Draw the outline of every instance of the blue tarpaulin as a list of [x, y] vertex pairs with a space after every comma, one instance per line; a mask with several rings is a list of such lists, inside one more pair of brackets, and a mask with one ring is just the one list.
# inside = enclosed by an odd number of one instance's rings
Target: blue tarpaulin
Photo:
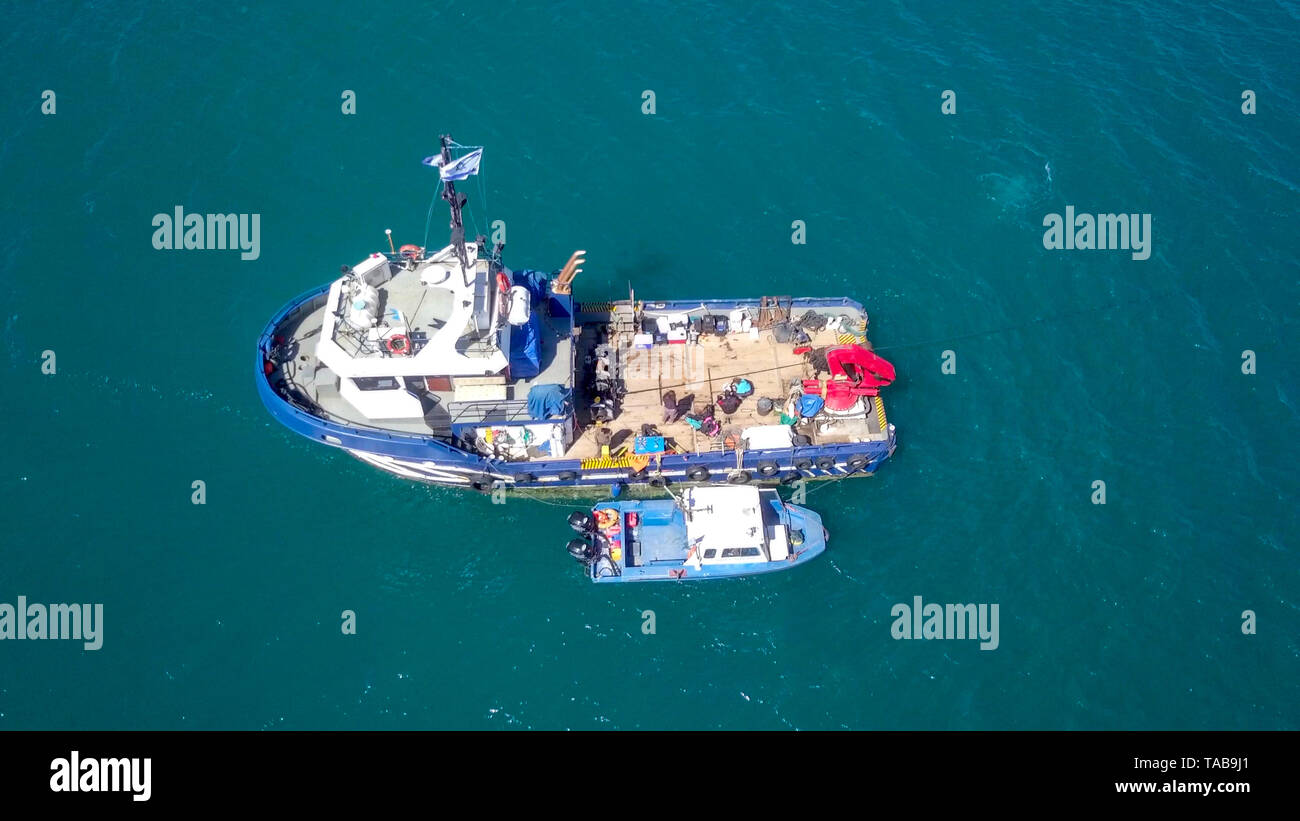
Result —
[[536, 377], [540, 372], [541, 340], [539, 314], [534, 310], [525, 325], [511, 327], [509, 364], [511, 378], [515, 379]]
[[510, 351], [510, 373], [512, 378], [531, 378], [540, 374], [541, 342], [541, 331], [539, 310], [547, 296], [547, 275], [539, 271], [527, 269], [511, 272], [513, 284], [528, 288], [531, 296], [532, 309], [527, 324], [512, 328]]
[[799, 401], [799, 411], [800, 415], [806, 418], [815, 416], [822, 410], [825, 401], [822, 396], [812, 395], [803, 395]]
[[528, 411], [531, 418], [541, 420], [566, 415], [568, 410], [569, 390], [562, 385], [558, 384], [534, 385], [530, 390], [527, 397]]

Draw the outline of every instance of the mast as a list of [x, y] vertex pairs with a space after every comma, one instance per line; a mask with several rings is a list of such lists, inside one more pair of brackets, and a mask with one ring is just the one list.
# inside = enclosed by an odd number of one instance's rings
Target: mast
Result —
[[[454, 182], [446, 180], [442, 194], [442, 198], [448, 202], [451, 215], [450, 225], [451, 233], [451, 242], [462, 265], [462, 271], [466, 272], [469, 268], [465, 243], [464, 228], [461, 213], [462, 208], [467, 202], [467, 197], [463, 194], [456, 191]], [[452, 163], [451, 150], [451, 135], [440, 135], [440, 142], [443, 167], [448, 167]]]

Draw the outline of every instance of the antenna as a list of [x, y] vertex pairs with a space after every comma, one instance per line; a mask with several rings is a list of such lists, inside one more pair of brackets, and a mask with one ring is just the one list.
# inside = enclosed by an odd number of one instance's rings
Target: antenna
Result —
[[397, 254], [395, 249], [392, 238], [392, 229], [385, 229], [385, 233], [389, 242], [392, 253]]

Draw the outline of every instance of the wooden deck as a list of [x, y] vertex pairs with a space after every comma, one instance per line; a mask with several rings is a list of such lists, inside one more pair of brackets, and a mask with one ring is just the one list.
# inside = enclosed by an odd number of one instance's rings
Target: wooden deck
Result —
[[[793, 385], [813, 376], [812, 369], [789, 343], [778, 343], [769, 331], [761, 331], [756, 339], [742, 333], [702, 336], [697, 344], [657, 345], [649, 350], [630, 349], [630, 337], [616, 337], [616, 345], [621, 357], [619, 364], [628, 392], [623, 398], [618, 415], [609, 427], [617, 439], [624, 430], [636, 436], [644, 423], [653, 425], [689, 452], [722, 451], [728, 434], [738, 437], [741, 431], [749, 426], [779, 424], [781, 413]], [[732, 415], [716, 412], [723, 427], [722, 436], [711, 438], [699, 433], [684, 421], [664, 425], [662, 396], [672, 390], [679, 401], [694, 393], [693, 411], [705, 409], [734, 379], [742, 377], [753, 383], [755, 390]], [[592, 427], [587, 427], [566, 453], [567, 458], [591, 459], [600, 455]], [[813, 348], [840, 344], [837, 333], [823, 331], [812, 338]], [[763, 417], [756, 412], [760, 396], [772, 399], [776, 408]], [[831, 440], [801, 426], [798, 431]], [[862, 431], [848, 431], [849, 435], [860, 435]]]

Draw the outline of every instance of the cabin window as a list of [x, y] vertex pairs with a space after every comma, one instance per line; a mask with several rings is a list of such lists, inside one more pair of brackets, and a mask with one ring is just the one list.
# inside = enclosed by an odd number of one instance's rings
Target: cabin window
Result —
[[717, 553], [717, 549], [708, 549], [704, 551], [703, 556], [704, 559], [712, 559], [716, 557]]
[[352, 381], [358, 389], [363, 391], [394, 390], [400, 387], [398, 380], [393, 377], [354, 377]]
[[747, 557], [760, 555], [760, 550], [756, 547], [745, 547], [743, 548], [728, 548], [723, 550], [721, 557], [724, 558]]

